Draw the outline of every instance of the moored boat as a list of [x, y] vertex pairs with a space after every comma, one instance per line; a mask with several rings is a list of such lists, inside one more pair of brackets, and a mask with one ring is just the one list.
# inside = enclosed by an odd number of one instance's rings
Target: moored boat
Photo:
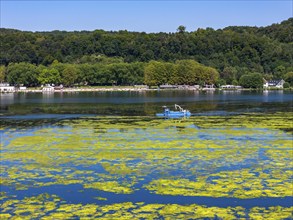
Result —
[[156, 116], [161, 117], [187, 117], [191, 116], [191, 114], [189, 110], [186, 110], [184, 109], [180, 106], [176, 104], [175, 105], [175, 110], [179, 109], [177, 110], [179, 111], [172, 111], [168, 108], [165, 106], [163, 106], [164, 110], [164, 112], [162, 113], [157, 113]]

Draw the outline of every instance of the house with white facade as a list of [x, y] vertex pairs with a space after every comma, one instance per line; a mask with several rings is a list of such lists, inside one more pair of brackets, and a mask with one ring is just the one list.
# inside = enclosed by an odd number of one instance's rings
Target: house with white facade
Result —
[[54, 92], [55, 91], [54, 87], [48, 84], [49, 85], [45, 85], [42, 89], [42, 92]]
[[286, 82], [282, 79], [283, 80], [276, 80], [266, 81], [265, 79], [263, 86], [265, 88], [283, 88], [283, 84]]
[[0, 91], [1, 93], [10, 92], [15, 92], [15, 87], [13, 86], [11, 86], [7, 83], [0, 83]]

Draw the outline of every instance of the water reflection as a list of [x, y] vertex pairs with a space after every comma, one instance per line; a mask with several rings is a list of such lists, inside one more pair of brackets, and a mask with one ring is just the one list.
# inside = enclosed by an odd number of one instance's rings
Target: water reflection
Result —
[[15, 100], [14, 93], [0, 93], [0, 100], [1, 106], [4, 105], [13, 104]]
[[268, 90], [264, 90], [263, 93], [263, 98], [264, 96], [263, 101], [264, 102], [268, 102], [269, 98], [269, 91]]
[[1, 94], [0, 96], [2, 113], [7, 114], [29, 114], [35, 112], [58, 114], [62, 113], [73, 114], [80, 114], [121, 115], [143, 115], [154, 116], [156, 112], [161, 111], [161, 105], [171, 106], [178, 104], [189, 110], [193, 113], [200, 113], [214, 111], [241, 112], [254, 111], [254, 109], [262, 111], [288, 111], [288, 107], [291, 108], [292, 104], [292, 92], [276, 91], [261, 92], [251, 91], [213, 91], [211, 92], [207, 91], [203, 92], [194, 90], [185, 90], [163, 91], [156, 91], [102, 92], [59, 93], [29, 93]]

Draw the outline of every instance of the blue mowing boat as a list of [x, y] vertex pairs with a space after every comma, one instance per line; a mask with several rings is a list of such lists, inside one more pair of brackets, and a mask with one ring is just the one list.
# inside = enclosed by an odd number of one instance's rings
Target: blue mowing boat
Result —
[[156, 115], [157, 117], [161, 117], [174, 118], [187, 117], [191, 116], [191, 114], [189, 110], [185, 110], [181, 107], [179, 105], [175, 104], [175, 110], [179, 109], [178, 110], [180, 111], [170, 111], [170, 109], [165, 106], [163, 106], [164, 110], [164, 112], [162, 113], [157, 113]]

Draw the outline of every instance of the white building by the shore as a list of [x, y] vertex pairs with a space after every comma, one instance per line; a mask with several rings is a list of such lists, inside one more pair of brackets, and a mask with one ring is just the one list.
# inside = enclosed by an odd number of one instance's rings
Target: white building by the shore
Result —
[[236, 90], [234, 89], [238, 90], [236, 89], [242, 89], [242, 86], [232, 85], [223, 85], [219, 87], [222, 89], [231, 89]]
[[277, 80], [267, 81], [265, 79], [263, 86], [265, 88], [283, 88], [283, 84], [286, 82], [282, 79], [281, 80]]
[[23, 86], [20, 86], [19, 89], [20, 91], [24, 91], [27, 90], [27, 87]]
[[0, 92], [2, 93], [6, 93], [6, 92], [10, 93], [11, 92], [15, 92], [15, 87], [13, 86], [11, 86], [7, 83], [0, 83]]
[[54, 90], [55, 90], [53, 86], [49, 85], [47, 85], [43, 87], [42, 90], [44, 92], [54, 92]]

